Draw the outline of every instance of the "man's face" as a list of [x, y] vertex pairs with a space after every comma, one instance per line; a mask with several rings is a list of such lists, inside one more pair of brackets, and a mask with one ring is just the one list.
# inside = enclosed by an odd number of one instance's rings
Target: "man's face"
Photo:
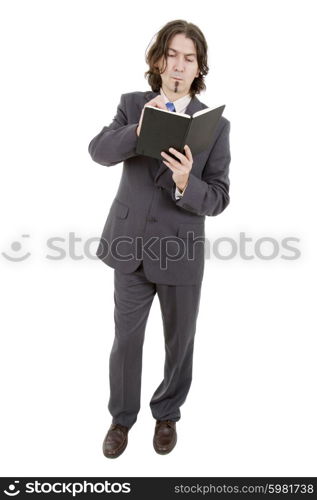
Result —
[[[167, 53], [166, 70], [161, 74], [162, 82], [162, 88], [167, 97], [176, 99], [189, 93], [190, 88], [193, 81], [199, 75], [199, 71], [195, 46], [193, 41], [182, 33], [175, 35], [170, 41]], [[162, 57], [158, 64], [160, 69], [164, 69], [164, 61]], [[175, 82], [177, 81], [175, 77], [179, 77], [177, 91], [175, 94]]]

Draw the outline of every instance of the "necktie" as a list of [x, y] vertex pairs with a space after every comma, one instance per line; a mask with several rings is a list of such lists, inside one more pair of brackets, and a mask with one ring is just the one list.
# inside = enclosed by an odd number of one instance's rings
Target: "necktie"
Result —
[[170, 110], [168, 111], [176, 112], [176, 110], [174, 104], [171, 102], [166, 102], [166, 107]]

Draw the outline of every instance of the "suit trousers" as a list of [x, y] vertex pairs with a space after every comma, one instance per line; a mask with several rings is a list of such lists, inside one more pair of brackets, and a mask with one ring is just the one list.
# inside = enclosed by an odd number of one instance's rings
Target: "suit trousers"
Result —
[[192, 375], [194, 341], [201, 291], [201, 284], [184, 286], [174, 286], [154, 283], [147, 280], [142, 264], [132, 273], [124, 273], [114, 269], [114, 311], [115, 335], [109, 361], [110, 398], [108, 408], [112, 417], [112, 421], [131, 428], [137, 419], [137, 415], [140, 409], [142, 358], [143, 347], [146, 324], [152, 303], [156, 293], [159, 299], [163, 323], [165, 346], [164, 378], [155, 391], [150, 401], [150, 407], [153, 417], [158, 420], [169, 420], [178, 421], [180, 417], [180, 406], [184, 403], [191, 385]]

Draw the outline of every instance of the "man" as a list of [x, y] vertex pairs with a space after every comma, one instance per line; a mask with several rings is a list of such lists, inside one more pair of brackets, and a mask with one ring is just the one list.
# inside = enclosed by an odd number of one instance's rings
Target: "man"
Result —
[[208, 73], [206, 40], [198, 27], [182, 20], [168, 22], [159, 32], [147, 55], [149, 70], [146, 74], [152, 91], [122, 94], [113, 122], [104, 128], [89, 144], [89, 152], [93, 160], [105, 166], [113, 166], [123, 161], [123, 171], [119, 187], [106, 221], [96, 255], [106, 264], [114, 269], [115, 337], [110, 357], [110, 398], [108, 407], [112, 417], [112, 423], [103, 442], [103, 454], [109, 458], [116, 458], [125, 450], [128, 440], [128, 433], [137, 418], [140, 407], [142, 352], [146, 323], [154, 295], [158, 294], [162, 314], [165, 344], [164, 378], [152, 396], [150, 403], [151, 413], [156, 420], [153, 441], [156, 453], [167, 454], [174, 448], [177, 438], [176, 423], [180, 418], [180, 407], [185, 401], [191, 384], [194, 340], [204, 268], [204, 216], [217, 216], [229, 205], [229, 170], [230, 158], [229, 137], [230, 123], [224, 116], [220, 119], [209, 149], [193, 157], [189, 147], [185, 147], [184, 154], [171, 149], [170, 154], [162, 154], [162, 161], [136, 154], [136, 147], [142, 124], [144, 107], [149, 105], [191, 115], [207, 106], [199, 101], [195, 94], [206, 88], [202, 77]]

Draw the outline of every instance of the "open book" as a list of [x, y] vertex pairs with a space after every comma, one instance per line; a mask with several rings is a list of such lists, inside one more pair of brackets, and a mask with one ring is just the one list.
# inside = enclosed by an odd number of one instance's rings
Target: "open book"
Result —
[[195, 113], [191, 116], [183, 113], [172, 112], [151, 106], [145, 106], [144, 111], [140, 134], [138, 138], [136, 149], [136, 153], [162, 160], [161, 151], [164, 151], [175, 159], [178, 159], [168, 151], [171, 146], [184, 155], [184, 145], [188, 145], [193, 155], [204, 151], [209, 147], [213, 139], [214, 132], [225, 107], [225, 104], [216, 108], [206, 108]]

